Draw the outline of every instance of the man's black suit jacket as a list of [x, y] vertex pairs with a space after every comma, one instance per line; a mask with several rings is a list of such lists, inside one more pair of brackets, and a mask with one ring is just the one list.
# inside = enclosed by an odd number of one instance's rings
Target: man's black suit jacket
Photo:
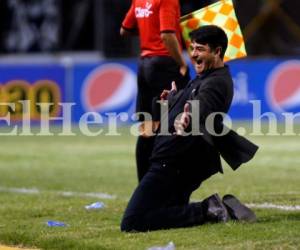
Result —
[[[242, 164], [250, 160], [254, 155], [258, 147], [245, 138], [230, 130], [225, 135], [219, 136], [213, 135], [207, 131], [214, 131], [219, 134], [225, 128], [222, 117], [217, 115], [216, 118], [210, 128], [205, 127], [206, 118], [211, 114], [217, 112], [227, 113], [230, 107], [233, 96], [233, 81], [227, 65], [225, 67], [209, 70], [198, 76], [193, 80], [182, 90], [177, 93], [171, 93], [169, 100], [169, 112], [162, 115], [161, 122], [163, 123], [167, 121], [170, 135], [156, 135], [153, 152], [150, 160], [156, 162], [164, 162], [181, 168], [191, 172], [193, 174], [209, 171], [211, 173], [222, 172], [220, 156], [235, 170]], [[175, 132], [174, 125], [175, 118], [183, 111], [184, 105], [190, 100], [198, 100], [200, 105], [199, 124], [201, 135], [178, 136], [172, 134]]]

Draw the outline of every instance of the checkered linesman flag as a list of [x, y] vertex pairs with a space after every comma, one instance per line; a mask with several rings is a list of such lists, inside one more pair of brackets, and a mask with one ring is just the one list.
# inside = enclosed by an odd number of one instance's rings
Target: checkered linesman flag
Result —
[[226, 33], [228, 37], [228, 47], [224, 57], [224, 61], [227, 61], [247, 56], [244, 40], [241, 31], [235, 12], [232, 0], [221, 0], [221, 1], [214, 3], [203, 8], [181, 17], [181, 26], [183, 37], [185, 41], [187, 49], [190, 53], [190, 46], [191, 42], [189, 37], [189, 33], [193, 30], [198, 28], [204, 25], [216, 25], [222, 28]]

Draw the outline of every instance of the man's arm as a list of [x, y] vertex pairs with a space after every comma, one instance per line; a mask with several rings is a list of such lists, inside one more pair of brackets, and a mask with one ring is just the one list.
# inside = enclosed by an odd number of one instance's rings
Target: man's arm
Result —
[[172, 58], [177, 62], [180, 67], [180, 73], [184, 76], [187, 72], [187, 65], [184, 59], [181, 51], [180, 46], [175, 33], [171, 32], [162, 32], [161, 34], [161, 38], [165, 46], [169, 52]]
[[128, 30], [130, 29], [124, 29], [126, 28], [122, 27], [120, 29], [120, 35], [123, 36], [138, 35], [138, 30], [134, 29]]
[[179, 28], [179, 10], [180, 8], [178, 0], [162, 0], [160, 6], [159, 12], [160, 26], [161, 38], [164, 44], [172, 58], [177, 62], [180, 67], [180, 71], [181, 75], [185, 76], [187, 72], [187, 65], [182, 55], [181, 47], [180, 43], [177, 38], [176, 32]]
[[120, 35], [123, 36], [130, 35], [134, 35], [138, 34], [137, 29], [137, 23], [135, 15], [134, 6], [133, 1], [122, 23], [120, 30]]

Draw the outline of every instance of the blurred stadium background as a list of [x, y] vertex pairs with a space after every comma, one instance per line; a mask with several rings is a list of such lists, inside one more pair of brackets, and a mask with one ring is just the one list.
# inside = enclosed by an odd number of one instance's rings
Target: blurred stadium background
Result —
[[[135, 137], [129, 135], [128, 127], [121, 128], [122, 136], [116, 137], [103, 136], [89, 137], [82, 135], [65, 137], [7, 136], [7, 123], [2, 120], [0, 128], [1, 135], [0, 166], [0, 244], [47, 249], [145, 249], [153, 245], [165, 245], [172, 240], [179, 249], [298, 249], [300, 245], [300, 214], [299, 125], [295, 124], [298, 129], [298, 136], [252, 136], [252, 140], [261, 146], [256, 159], [235, 174], [226, 167], [225, 174], [214, 177], [195, 193], [194, 199], [200, 199], [214, 192], [235, 193], [244, 201], [252, 204], [258, 215], [259, 223], [248, 225], [233, 223], [226, 225], [211, 225], [190, 229], [182, 229], [146, 234], [124, 235], [119, 232], [119, 223], [128, 198], [136, 184], [134, 156]], [[103, 114], [107, 112], [134, 112], [136, 89], [135, 80], [139, 47], [137, 38], [120, 38], [119, 33], [120, 24], [130, 4], [130, 0], [0, 0], [0, 103], [10, 102], [16, 104], [15, 110], [0, 104], [0, 118], [10, 113], [12, 119], [19, 124], [22, 120], [23, 108], [19, 101], [30, 100], [33, 104], [30, 108], [31, 120], [35, 125], [41, 111], [35, 103], [44, 102], [53, 102], [50, 112], [53, 117], [62, 115], [59, 103], [74, 102], [71, 120], [76, 127], [84, 112], [94, 111]], [[229, 62], [234, 79], [235, 95], [230, 115], [236, 121], [237, 127], [242, 126], [251, 131], [251, 121], [253, 117], [253, 100], [261, 100], [261, 113], [272, 112], [277, 120], [282, 119], [282, 112], [300, 112], [300, 2], [293, 0], [233, 0], [245, 40], [248, 54], [247, 58]], [[181, 0], [182, 16], [213, 2], [205, 0]], [[101, 199], [106, 205], [105, 210], [94, 213], [87, 213], [83, 206]], [[70, 227], [55, 229], [46, 227], [46, 220], [57, 220], [66, 222]], [[287, 205], [287, 210], [279, 208]], [[284, 123], [279, 128], [284, 130]]]

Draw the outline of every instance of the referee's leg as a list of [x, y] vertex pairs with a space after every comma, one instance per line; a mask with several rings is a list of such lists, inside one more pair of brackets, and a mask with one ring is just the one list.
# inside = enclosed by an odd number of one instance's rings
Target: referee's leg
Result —
[[136, 161], [137, 171], [138, 181], [140, 182], [145, 175], [149, 169], [150, 165], [149, 159], [151, 155], [153, 147], [154, 139], [155, 139], [153, 135], [152, 137], [139, 136], [137, 140], [136, 147]]
[[152, 58], [141, 58], [139, 62], [138, 77], [138, 89], [136, 107], [136, 112], [145, 113], [147, 117], [140, 116], [138, 120], [142, 122], [140, 126], [140, 135], [137, 140], [136, 147], [136, 159], [137, 173], [139, 182], [140, 182], [149, 169], [150, 165], [149, 159], [151, 155], [153, 147], [154, 140], [154, 136], [152, 136], [152, 102], [154, 95], [153, 90], [153, 86], [149, 83], [148, 74], [153, 75], [155, 72], [152, 63], [151, 64]]

